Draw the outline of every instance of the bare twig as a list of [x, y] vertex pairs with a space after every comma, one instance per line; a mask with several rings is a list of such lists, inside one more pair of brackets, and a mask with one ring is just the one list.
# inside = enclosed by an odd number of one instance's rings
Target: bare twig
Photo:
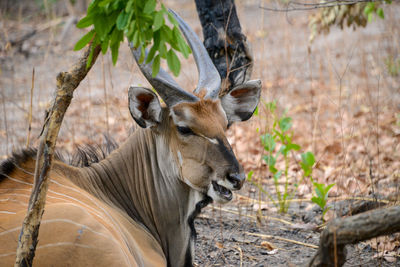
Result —
[[[67, 72], [60, 72], [57, 76], [57, 84], [56, 95], [51, 109], [45, 121], [44, 129], [37, 152], [34, 182], [26, 216], [23, 223], [20, 235], [17, 249], [15, 267], [20, 266], [31, 266], [34, 258], [36, 246], [38, 242], [37, 238], [39, 233], [40, 222], [44, 211], [44, 207], [46, 199], [46, 195], [49, 183], [49, 173], [51, 168], [54, 150], [61, 125], [64, 115], [72, 99], [74, 91], [85, 77], [96, 60], [100, 50], [100, 46], [92, 48], [90, 44], [86, 49], [83, 55], [75, 65]], [[94, 49], [92, 63], [87, 69], [86, 65], [91, 49]]]
[[331, 7], [346, 5], [352, 5], [360, 3], [379, 2], [385, 2], [382, 0], [331, 0], [333, 1], [328, 1], [317, 3], [307, 3], [301, 2], [291, 1], [287, 3], [285, 8], [275, 8], [267, 7], [260, 5], [259, 8], [269, 11], [278, 12], [304, 11], [312, 10], [317, 9]]
[[35, 74], [35, 70], [33, 67], [32, 74], [32, 80], [30, 94], [30, 104], [28, 116], [28, 131], [27, 136], [26, 147], [29, 147], [30, 143], [31, 126], [32, 122], [32, 113], [33, 99], [34, 81]]
[[[293, 225], [294, 224], [290, 222], [282, 219], [269, 216], [265, 216], [261, 214], [260, 217], [262, 219], [277, 221], [278, 221], [285, 224], [289, 225]], [[239, 215], [239, 213], [231, 210], [226, 209], [219, 207], [212, 207], [215, 209], [226, 212]], [[248, 218], [250, 218], [256, 221], [258, 221], [258, 218], [255, 216], [245, 214], [244, 216]]]
[[2, 90], [0, 90], [0, 91], [2, 98], [2, 103], [3, 115], [5, 131], [6, 139], [6, 151], [8, 155], [9, 153], [9, 148], [8, 150], [9, 140], [9, 136], [8, 127], [7, 118], [6, 103], [6, 99], [4, 94]]
[[270, 235], [261, 234], [255, 233], [245, 232], [245, 234], [259, 237], [267, 239], [274, 239], [287, 242], [296, 244], [312, 248], [317, 249], [318, 249], [318, 246], [302, 242], [294, 240], [283, 238], [278, 236]]
[[104, 95], [105, 108], [106, 116], [106, 127], [107, 135], [109, 135], [109, 115], [108, 100], [106, 84], [105, 75], [105, 70], [104, 57], [102, 54], [101, 58], [102, 74], [103, 89]]

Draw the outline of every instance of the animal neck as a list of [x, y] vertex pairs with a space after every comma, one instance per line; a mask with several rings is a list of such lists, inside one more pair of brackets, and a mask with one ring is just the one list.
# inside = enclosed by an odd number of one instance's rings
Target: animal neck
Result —
[[108, 204], [120, 209], [145, 227], [161, 245], [170, 266], [191, 266], [193, 257], [195, 236], [194, 219], [203, 207], [210, 203], [210, 198], [192, 189], [179, 178], [180, 172], [173, 154], [170, 150], [167, 136], [147, 129], [139, 129], [117, 150], [110, 154], [107, 158], [100, 162], [83, 169], [90, 182], [83, 186], [87, 190]]

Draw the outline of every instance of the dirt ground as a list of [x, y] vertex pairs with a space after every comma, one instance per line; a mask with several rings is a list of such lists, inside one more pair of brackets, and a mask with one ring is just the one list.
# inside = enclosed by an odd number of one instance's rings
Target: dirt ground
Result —
[[[318, 161], [313, 171], [313, 178], [320, 183], [336, 183], [329, 195], [331, 209], [326, 216], [327, 220], [343, 215], [343, 207], [350, 207], [354, 198], [376, 198], [398, 205], [400, 185], [400, 6], [396, 3], [384, 7], [385, 19], [374, 19], [366, 28], [350, 29], [332, 28], [328, 35], [318, 35], [313, 44], [309, 44], [308, 16], [313, 13], [304, 11], [287, 13], [268, 12], [259, 8], [260, 1], [236, 1], [242, 28], [253, 48], [255, 63], [252, 77], [262, 79], [263, 94], [258, 116], [230, 128], [228, 135], [236, 154], [247, 172], [254, 171], [253, 179], [260, 187], [248, 183], [227, 206], [208, 206], [196, 221], [198, 236], [195, 261], [200, 266], [297, 266], [310, 260], [318, 245], [320, 232], [316, 229], [322, 215], [310, 200], [314, 193], [310, 180], [305, 178], [296, 191], [294, 185], [303, 177], [299, 162], [301, 152], [312, 151]], [[0, 3], [0, 20], [0, 160], [5, 158], [11, 151], [25, 146], [29, 135], [29, 145], [36, 146], [45, 111], [51, 103], [57, 73], [68, 69], [81, 53], [73, 51], [74, 44], [86, 31], [66, 26], [72, 18], [70, 9], [61, 2], [42, 6], [40, 1], [17, 1]], [[99, 57], [93, 68], [77, 90], [60, 132], [57, 147], [72, 153], [77, 145], [102, 143], [106, 133], [121, 143], [135, 129], [127, 107], [127, 89], [131, 84], [140, 85], [148, 84], [140, 74], [126, 45], [122, 45], [117, 65], [113, 67], [109, 53]], [[276, 100], [279, 114], [285, 113], [293, 119], [293, 140], [301, 146], [301, 151], [291, 154], [288, 174], [289, 188], [295, 191], [294, 199], [287, 214], [280, 214], [265, 192], [275, 200], [276, 194], [271, 175], [262, 159], [263, 151], [259, 136], [272, 124], [263, 104]], [[400, 266], [400, 239], [396, 234], [349, 246], [346, 266]], [[167, 0], [165, 5], [174, 9], [202, 36], [193, 1]], [[176, 80], [187, 90], [195, 89], [197, 79], [196, 68], [192, 58], [182, 61], [182, 73]], [[31, 92], [33, 96], [31, 132], [29, 126]], [[390, 71], [394, 61], [399, 63], [398, 71]], [[283, 169], [284, 161], [278, 160], [277, 166]], [[282, 190], [284, 184], [281, 180], [278, 188]]]

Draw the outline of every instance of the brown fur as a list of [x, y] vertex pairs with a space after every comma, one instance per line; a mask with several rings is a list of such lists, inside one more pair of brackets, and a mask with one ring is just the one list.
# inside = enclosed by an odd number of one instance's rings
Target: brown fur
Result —
[[204, 99], [199, 100], [201, 101], [190, 103], [182, 103], [175, 106], [173, 110], [181, 114], [185, 114], [184, 109], [190, 112], [190, 114], [197, 119], [188, 118], [188, 123], [192, 130], [197, 133], [200, 133], [205, 136], [210, 138], [214, 138], [218, 137], [225, 136], [225, 131], [228, 123], [224, 114], [220, 106], [220, 100]]

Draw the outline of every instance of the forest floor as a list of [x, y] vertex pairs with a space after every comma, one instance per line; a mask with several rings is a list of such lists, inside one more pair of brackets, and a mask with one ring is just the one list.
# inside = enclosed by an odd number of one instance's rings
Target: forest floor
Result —
[[[366, 28], [348, 29], [332, 28], [330, 34], [317, 36], [313, 43], [309, 44], [308, 12], [282, 13], [264, 11], [259, 8], [259, 1], [236, 1], [242, 28], [252, 46], [255, 62], [252, 78], [262, 80], [263, 90], [259, 113], [249, 121], [232, 126], [228, 132], [229, 140], [238, 158], [247, 172], [253, 171], [252, 180], [237, 194], [232, 202], [224, 206], [214, 205], [207, 207], [196, 221], [198, 236], [195, 261], [200, 266], [297, 266], [310, 260], [316, 251], [320, 237], [321, 213], [310, 200], [315, 193], [310, 178], [304, 178], [299, 162], [301, 153], [312, 150], [317, 161], [312, 173], [315, 181], [326, 184], [336, 183], [329, 194], [330, 211], [325, 215], [327, 220], [351, 214], [352, 205], [360, 199], [378, 199], [383, 203], [398, 204], [400, 187], [400, 18], [400, 5], [394, 4], [385, 8], [385, 20], [375, 18]], [[5, 158], [14, 150], [29, 145], [36, 146], [45, 111], [51, 103], [57, 73], [68, 69], [81, 53], [73, 51], [74, 44], [86, 31], [66, 26], [72, 19], [71, 12], [61, 1], [49, 6], [40, 6], [38, 1], [6, 1], [0, 5], [0, 61], [0, 160]], [[127, 46], [122, 45], [117, 65], [113, 67], [109, 53], [99, 57], [96, 64], [77, 90], [64, 120], [57, 144], [58, 148], [72, 153], [78, 145], [103, 143], [105, 135], [110, 135], [120, 143], [136, 128], [127, 108], [127, 88], [132, 84], [138, 85], [147, 84], [135, 65]], [[292, 118], [292, 140], [301, 146], [301, 150], [292, 152], [288, 159], [288, 190], [294, 194], [287, 214], [279, 213], [276, 204], [277, 191], [267, 167], [262, 158], [265, 154], [260, 139], [261, 135], [271, 130], [273, 120], [265, 104], [276, 100], [278, 117], [284, 115]], [[348, 246], [347, 266], [400, 266], [400, 235], [391, 235]], [[202, 36], [193, 1], [162, 1], [169, 7], [174, 8]], [[182, 62], [182, 72], [176, 81], [191, 91], [197, 83], [197, 73], [193, 58]], [[285, 170], [285, 160], [279, 157], [275, 166], [280, 170]], [[283, 193], [286, 178], [281, 176], [277, 189]], [[32, 110], [32, 123], [29, 131], [30, 107]]]

